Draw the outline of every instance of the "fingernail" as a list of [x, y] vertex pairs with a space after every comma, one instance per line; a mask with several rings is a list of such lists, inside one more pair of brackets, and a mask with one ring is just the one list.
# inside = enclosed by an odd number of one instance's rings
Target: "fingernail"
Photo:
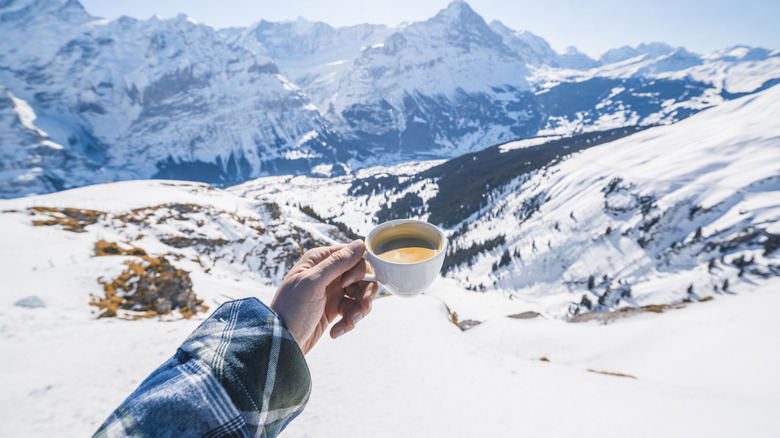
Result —
[[363, 251], [363, 242], [359, 240], [356, 240], [351, 242], [348, 246], [349, 249], [354, 253], [362, 253]]
[[354, 315], [352, 320], [353, 324], [356, 324], [362, 319], [363, 315], [362, 313], [358, 313]]
[[355, 283], [355, 281], [353, 278], [349, 278], [351, 279], [348, 279], [343, 283], [342, 288], [345, 288]]
[[337, 328], [333, 333], [333, 337], [334, 339], [339, 337], [344, 334], [344, 329], [341, 328]]

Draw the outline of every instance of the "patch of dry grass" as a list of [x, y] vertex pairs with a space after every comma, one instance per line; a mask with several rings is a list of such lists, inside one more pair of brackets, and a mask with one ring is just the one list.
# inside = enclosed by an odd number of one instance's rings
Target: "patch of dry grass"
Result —
[[128, 244], [119, 244], [102, 240], [95, 244], [95, 256], [104, 256], [119, 255], [132, 256], [136, 257], [123, 263], [128, 267], [114, 279], [106, 280], [101, 277], [97, 280], [104, 286], [104, 297], [94, 296], [90, 304], [99, 308], [98, 318], [109, 317], [117, 317], [120, 309], [138, 312], [128, 319], [146, 318], [169, 314], [174, 310], [178, 310], [184, 318], [189, 318], [199, 312], [205, 312], [209, 309], [195, 295], [192, 289], [192, 282], [188, 272], [175, 267], [163, 256], [154, 257], [147, 255], [145, 251]]
[[33, 226], [52, 226], [59, 225], [65, 230], [73, 232], [85, 232], [85, 227], [94, 224], [101, 218], [106, 216], [105, 212], [95, 210], [68, 208], [38, 207], [31, 207], [26, 210], [35, 218], [44, 217], [40, 219], [33, 219]]
[[[222, 238], [215, 239], [201, 238], [191, 238], [179, 236], [172, 236], [170, 237], [163, 237], [159, 240], [166, 245], [179, 249], [195, 246], [201, 246], [213, 249], [222, 246], [232, 243]], [[242, 243], [243, 239], [236, 242]]]
[[111, 256], [115, 255], [134, 256], [146, 256], [147, 254], [144, 250], [128, 244], [123, 244], [121, 245], [115, 242], [109, 242], [105, 240], [100, 240], [95, 245], [95, 249], [94, 256]]

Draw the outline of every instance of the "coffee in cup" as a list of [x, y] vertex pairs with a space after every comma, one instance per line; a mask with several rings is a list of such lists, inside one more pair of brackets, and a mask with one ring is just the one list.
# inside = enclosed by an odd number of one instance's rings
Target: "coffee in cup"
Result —
[[368, 276], [364, 279], [370, 281], [375, 279], [384, 285], [387, 290], [396, 295], [408, 297], [417, 295], [429, 287], [438, 276], [442, 265], [446, 248], [446, 236], [438, 227], [423, 221], [408, 219], [391, 221], [378, 225], [367, 235], [365, 257], [375, 272], [375, 276]]
[[381, 259], [389, 262], [398, 263], [415, 263], [424, 261], [434, 257], [439, 251], [434, 243], [418, 237], [412, 236], [398, 236], [377, 244], [375, 244], [375, 254]]

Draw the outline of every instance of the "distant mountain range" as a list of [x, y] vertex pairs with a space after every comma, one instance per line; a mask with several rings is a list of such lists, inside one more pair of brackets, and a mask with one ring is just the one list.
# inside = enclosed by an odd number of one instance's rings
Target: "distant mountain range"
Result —
[[737, 46], [702, 56], [660, 43], [613, 49], [595, 60], [572, 48], [559, 55], [544, 39], [529, 32], [511, 30], [499, 22], [487, 23], [464, 2], [457, 0], [429, 20], [394, 27], [367, 25], [339, 28], [303, 20], [281, 23], [262, 21], [250, 27], [216, 30], [182, 15], [170, 20], [154, 18], [145, 21], [124, 17], [110, 22], [90, 15], [76, 0], [9, 0], [0, 4], [0, 197], [55, 191], [102, 181], [151, 178], [192, 179], [225, 186], [265, 175], [292, 174], [340, 175], [366, 166], [429, 158], [450, 158], [513, 140], [548, 135], [566, 136], [615, 128], [673, 123], [703, 109], [771, 86], [780, 79], [780, 51]]

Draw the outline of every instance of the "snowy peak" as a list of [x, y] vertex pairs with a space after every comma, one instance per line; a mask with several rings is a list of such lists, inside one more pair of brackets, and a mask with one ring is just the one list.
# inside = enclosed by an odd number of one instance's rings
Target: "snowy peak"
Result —
[[387, 26], [366, 24], [337, 28], [321, 22], [313, 22], [300, 17], [295, 21], [276, 23], [263, 20], [248, 29], [246, 40], [252, 38], [261, 44], [274, 59], [278, 60], [285, 74], [288, 66], [294, 69], [300, 67], [301, 61], [310, 66], [347, 59], [358, 55], [361, 47], [378, 43], [383, 40], [387, 32]]
[[769, 58], [780, 56], [780, 51], [777, 50], [773, 51], [759, 47], [753, 47], [742, 45], [737, 45], [728, 48], [716, 51], [705, 56], [704, 58], [710, 60], [718, 60], [735, 62], [736, 61], [763, 61]]
[[460, 0], [454, 0], [446, 8], [439, 11], [433, 19], [441, 21], [462, 22], [471, 22], [477, 24], [481, 22], [484, 24], [484, 21], [480, 15], [473, 11], [473, 9], [469, 6], [467, 2]]
[[580, 51], [574, 46], [568, 46], [560, 56], [559, 60], [561, 67], [579, 70], [588, 70], [597, 66], [601, 63], [586, 54]]
[[74, 23], [92, 20], [95, 18], [87, 12], [78, 0], [12, 0], [0, 3], [0, 23], [5, 22], [15, 22], [20, 23], [40, 21], [49, 19], [46, 17], [53, 17], [57, 20]]
[[581, 70], [588, 70], [601, 64], [572, 46], [568, 47], [562, 54], [558, 54], [545, 39], [526, 30], [516, 31], [508, 27], [499, 21], [496, 20], [490, 23], [490, 28], [503, 38], [503, 42], [522, 58], [527, 64], [536, 67], [544, 66], [548, 67]]
[[521, 56], [528, 64], [535, 65], [547, 65], [556, 66], [558, 63], [558, 54], [554, 51], [546, 40], [526, 30], [515, 31], [505, 25], [499, 21], [495, 20], [490, 23], [489, 27], [497, 34], [503, 37], [503, 42]]
[[[411, 82], [446, 82], [445, 89], [465, 88], [474, 85], [473, 79], [480, 76], [489, 81], [495, 79], [489, 77], [510, 64], [515, 68], [514, 78], [508, 82], [496, 82], [492, 85], [524, 83], [525, 65], [517, 54], [504, 44], [502, 37], [490, 29], [481, 16], [472, 10], [466, 2], [456, 1], [427, 21], [416, 22], [401, 28], [387, 38], [381, 46], [373, 47], [360, 57], [357, 63], [364, 63], [368, 57], [383, 62], [400, 63], [400, 70], [420, 70], [425, 65], [443, 67], [446, 71], [426, 73], [427, 79], [420, 77]], [[454, 75], [455, 84], [449, 85], [452, 81], [446, 77]], [[477, 73], [476, 65], [481, 66], [484, 70]], [[481, 62], [467, 67], [466, 62]], [[434, 81], [429, 79], [440, 74]], [[387, 55], [397, 59], [386, 59]]]
[[444, 35], [450, 43], [469, 49], [472, 45], [479, 46], [499, 46], [502, 42], [501, 37], [491, 30], [482, 17], [478, 14], [464, 1], [455, 0], [448, 7], [442, 10], [435, 16], [427, 21], [413, 24], [412, 26], [435, 28], [443, 26]]
[[634, 48], [628, 46], [624, 46], [616, 49], [612, 49], [606, 52], [600, 57], [600, 61], [605, 64], [608, 64], [623, 61], [643, 55], [648, 55], [649, 58], [657, 58], [661, 56], [667, 55], [675, 51], [676, 49], [665, 43], [657, 42], [647, 44], [643, 43]]

